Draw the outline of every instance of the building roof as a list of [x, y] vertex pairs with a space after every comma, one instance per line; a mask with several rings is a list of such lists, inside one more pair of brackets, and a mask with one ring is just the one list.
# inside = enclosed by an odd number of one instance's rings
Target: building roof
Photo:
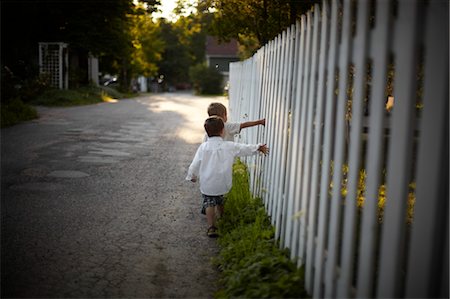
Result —
[[219, 43], [218, 39], [212, 36], [207, 36], [206, 43], [206, 55], [229, 56], [233, 56], [237, 57], [238, 55], [238, 43], [236, 39], [229, 40], [231, 41], [229, 42], [225, 42]]

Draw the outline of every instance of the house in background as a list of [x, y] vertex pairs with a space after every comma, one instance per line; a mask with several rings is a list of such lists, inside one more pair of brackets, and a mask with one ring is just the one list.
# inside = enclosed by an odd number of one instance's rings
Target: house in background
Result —
[[40, 74], [48, 76], [50, 85], [56, 88], [61, 89], [76, 88], [81, 85], [92, 84], [99, 85], [99, 68], [98, 59], [92, 55], [87, 50], [77, 47], [71, 47], [68, 43], [62, 42], [39, 42], [38, 45], [39, 52], [38, 61]]
[[225, 86], [229, 79], [229, 63], [240, 60], [238, 56], [238, 44], [237, 40], [233, 39], [228, 42], [219, 43], [218, 39], [212, 36], [207, 36], [206, 41], [206, 62], [208, 66], [212, 66], [218, 69], [224, 77], [224, 84]]

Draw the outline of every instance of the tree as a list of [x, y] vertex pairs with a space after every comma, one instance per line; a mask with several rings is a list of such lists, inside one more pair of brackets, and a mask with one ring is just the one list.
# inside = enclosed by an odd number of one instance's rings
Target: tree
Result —
[[180, 83], [188, 82], [188, 71], [191, 61], [189, 54], [188, 47], [182, 37], [183, 32], [172, 23], [168, 22], [164, 19], [160, 19], [159, 24], [163, 41], [164, 39], [165, 48], [162, 54], [162, 58], [159, 64], [159, 74], [164, 76], [165, 83], [171, 86], [175, 86]]
[[242, 48], [244, 58], [254, 53], [254, 51], [268, 42], [290, 25], [295, 23], [296, 19], [302, 14], [312, 7], [313, 4], [320, 2], [317, 0], [305, 0], [303, 1], [291, 0], [205, 0], [214, 10], [214, 17], [212, 23], [211, 31], [222, 40], [229, 40], [234, 37], [239, 41], [241, 45], [249, 45]]
[[131, 40], [133, 48], [130, 59], [130, 62], [133, 73], [137, 75], [151, 76], [155, 75], [158, 70], [157, 62], [160, 61], [164, 47], [164, 43], [160, 36], [160, 31], [158, 26], [152, 20], [148, 14], [141, 14], [139, 15], [131, 15], [130, 17], [132, 25], [131, 26]]
[[211, 16], [200, 9], [198, 5], [193, 6], [187, 2], [183, 1], [178, 1], [174, 13], [179, 17], [173, 22], [169, 22], [164, 19], [159, 19], [159, 24], [165, 44], [165, 48], [162, 59], [159, 65], [160, 72], [164, 77], [167, 84], [174, 86], [190, 82], [189, 68], [205, 61], [205, 48], [207, 29], [210, 22]]

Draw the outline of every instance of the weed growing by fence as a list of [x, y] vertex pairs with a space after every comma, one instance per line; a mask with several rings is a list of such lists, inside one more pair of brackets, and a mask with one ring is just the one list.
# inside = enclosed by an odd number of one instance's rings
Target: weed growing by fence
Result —
[[[363, 209], [366, 198], [366, 178], [367, 174], [365, 169], [361, 169], [359, 175], [356, 203], [358, 208], [361, 210]], [[416, 185], [414, 181], [408, 185], [407, 213], [406, 219], [408, 224], [412, 223], [414, 218], [415, 192]], [[386, 184], [384, 183], [379, 186], [378, 192], [378, 219], [379, 223], [383, 223], [384, 213], [384, 209], [386, 205], [387, 201], [387, 192]], [[342, 171], [343, 175], [341, 185], [340, 184], [342, 198], [346, 197], [348, 192], [347, 188], [349, 167], [346, 164], [342, 166]], [[331, 180], [329, 191], [330, 196], [332, 195], [333, 183]], [[332, 175], [333, 171], [333, 161], [331, 163], [330, 172]], [[386, 181], [385, 177], [383, 180]]]
[[290, 260], [288, 250], [281, 250], [274, 238], [274, 229], [265, 211], [264, 206], [259, 198], [254, 198], [250, 195], [247, 170], [244, 164], [238, 161], [233, 168], [233, 187], [227, 197], [225, 204], [225, 212], [219, 223], [219, 229], [220, 237], [218, 241], [221, 248], [219, 256], [215, 261], [222, 272], [221, 283], [223, 288], [216, 293], [216, 298], [229, 298], [234, 297], [257, 298], [307, 298], [309, 294], [303, 289], [304, 281], [304, 272], [302, 268], [297, 268], [296, 264]]

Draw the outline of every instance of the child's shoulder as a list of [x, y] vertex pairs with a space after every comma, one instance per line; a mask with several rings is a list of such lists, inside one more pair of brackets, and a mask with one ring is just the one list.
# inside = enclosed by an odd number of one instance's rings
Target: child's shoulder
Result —
[[241, 123], [235, 122], [226, 122], [225, 121], [224, 126], [225, 131], [232, 132], [238, 132], [240, 131], [240, 127]]
[[228, 121], [224, 123], [224, 126], [227, 127], [239, 125], [242, 123], [238, 122], [228, 122]]

